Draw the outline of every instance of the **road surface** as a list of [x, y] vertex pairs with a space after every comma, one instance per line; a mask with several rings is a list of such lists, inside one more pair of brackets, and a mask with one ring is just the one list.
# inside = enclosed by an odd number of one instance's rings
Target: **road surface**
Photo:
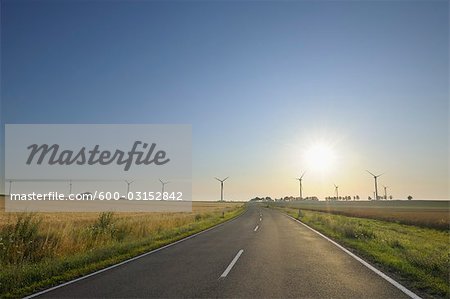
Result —
[[172, 297], [194, 297], [299, 298], [408, 298], [405, 294], [335, 246], [309, 229], [287, 217], [279, 212], [254, 205], [249, 207], [245, 214], [223, 225], [188, 240], [112, 269], [43, 294], [39, 297], [70, 297], [74, 298], [113, 297], [119, 298], [132, 297]]

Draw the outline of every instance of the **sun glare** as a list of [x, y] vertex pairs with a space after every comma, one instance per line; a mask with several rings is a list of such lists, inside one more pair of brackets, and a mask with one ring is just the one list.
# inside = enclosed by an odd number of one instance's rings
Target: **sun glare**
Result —
[[308, 165], [308, 169], [315, 171], [324, 172], [331, 170], [335, 163], [336, 157], [332, 147], [326, 144], [320, 143], [315, 144], [305, 152], [305, 161]]

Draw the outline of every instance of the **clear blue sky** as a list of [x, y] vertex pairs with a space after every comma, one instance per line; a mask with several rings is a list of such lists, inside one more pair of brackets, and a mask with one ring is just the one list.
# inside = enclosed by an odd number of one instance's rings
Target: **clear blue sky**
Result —
[[[305, 195], [333, 196], [335, 182], [341, 186], [342, 194], [366, 196], [373, 194], [372, 180], [365, 171], [386, 172], [382, 179], [394, 196], [403, 198], [410, 194], [417, 198], [449, 198], [449, 1], [169, 1], [1, 1], [2, 50], [1, 123], [185, 123], [193, 125], [193, 190], [195, 199], [217, 199], [219, 186], [212, 176], [231, 176], [226, 185], [226, 199], [246, 199], [259, 195], [281, 196], [297, 194], [297, 182], [293, 179], [308, 168], [304, 183]], [[305, 161], [304, 152], [317, 143], [325, 144], [335, 155], [333, 167], [319, 173]]]

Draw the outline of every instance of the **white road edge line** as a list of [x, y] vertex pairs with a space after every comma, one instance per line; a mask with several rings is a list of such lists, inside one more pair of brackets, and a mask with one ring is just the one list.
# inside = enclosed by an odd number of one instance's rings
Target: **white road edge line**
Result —
[[289, 215], [283, 214], [304, 226], [322, 237], [333, 244], [346, 253], [352, 257], [384, 279], [400, 290], [411, 298], [416, 299], [422, 299], [421, 297], [414, 293], [398, 282], [393, 279], [370, 264], [342, 246], [328, 237], [295, 218]]
[[243, 249], [239, 250], [239, 251], [231, 262], [225, 270], [220, 277], [221, 278], [225, 278], [231, 270], [243, 252]]
[[180, 243], [217, 228], [237, 219], [246, 214], [248, 210], [246, 209], [243, 213], [237, 216], [226, 221], [204, 230], [174, 242], [145, 253], [110, 266], [102, 269], [80, 277], [38, 292], [22, 298], [24, 299], [28, 299], [36, 297], [52, 291], [54, 290], [71, 284], [93, 276], [101, 273], [115, 268], [128, 263], [146, 256], [152, 254]]
[[258, 231], [259, 225], [257, 225], [254, 230], [256, 233], [257, 229]]

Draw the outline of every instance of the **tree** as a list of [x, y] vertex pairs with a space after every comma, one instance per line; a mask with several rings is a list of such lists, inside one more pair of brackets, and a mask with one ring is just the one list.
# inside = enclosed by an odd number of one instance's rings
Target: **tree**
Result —
[[412, 200], [413, 198], [410, 194], [408, 197], [408, 200]]

